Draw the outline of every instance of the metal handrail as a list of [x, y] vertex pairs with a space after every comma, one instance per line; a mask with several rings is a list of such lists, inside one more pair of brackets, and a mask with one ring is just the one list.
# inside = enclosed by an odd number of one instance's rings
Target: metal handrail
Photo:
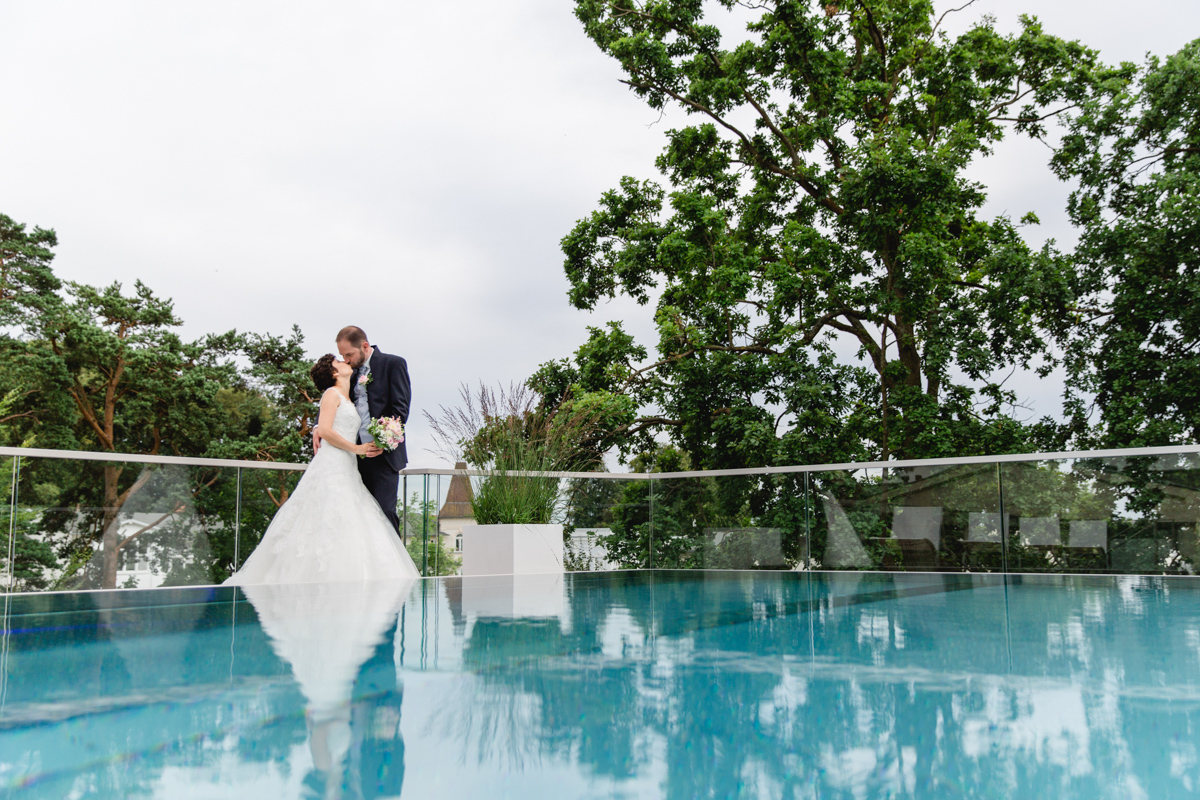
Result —
[[[883, 461], [705, 470], [657, 473], [556, 472], [529, 472], [511, 471], [506, 474], [522, 477], [546, 477], [623, 480], [648, 480], [803, 473], [886, 468], [890, 469], [1004, 463], [1051, 460], [1129, 457], [1200, 453], [1200, 445], [1167, 446], [1079, 451], [1070, 451]], [[424, 468], [411, 468], [400, 471], [402, 475], [461, 475], [484, 477], [491, 475], [493, 471], [473, 469]]]
[[304, 471], [308, 465], [279, 462], [269, 462], [227, 459], [132, 454], [86, 451], [73, 451], [37, 448], [0, 447], [0, 457], [44, 458], [64, 460], [76, 460], [197, 466], [298, 471]]
[[[1054, 460], [1129, 457], [1200, 453], [1200, 445], [1167, 446], [1079, 451], [1069, 451], [884, 461], [687, 471], [662, 473], [623, 473], [566, 471], [544, 472], [514, 471], [506, 473], [512, 476], [624, 480], [646, 480], [786, 474], [887, 468], [891, 469]], [[191, 457], [185, 457], [12, 447], [0, 447], [0, 457], [20, 457], [235, 468], [299, 471], [306, 471], [308, 464]], [[495, 473], [489, 470], [415, 467], [402, 470], [400, 474], [407, 476], [434, 475], [459, 475], [486, 477]]]

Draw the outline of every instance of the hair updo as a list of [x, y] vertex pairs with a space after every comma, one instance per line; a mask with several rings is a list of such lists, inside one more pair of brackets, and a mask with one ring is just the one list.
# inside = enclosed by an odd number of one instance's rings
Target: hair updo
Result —
[[310, 370], [310, 375], [317, 389], [322, 393], [336, 384], [337, 374], [334, 365], [336, 358], [333, 354], [325, 354], [318, 359]]

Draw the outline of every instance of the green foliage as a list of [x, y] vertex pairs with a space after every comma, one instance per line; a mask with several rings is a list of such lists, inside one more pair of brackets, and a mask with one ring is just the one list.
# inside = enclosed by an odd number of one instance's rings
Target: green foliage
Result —
[[165, 451], [177, 455], [202, 455], [213, 436], [219, 416], [214, 413], [215, 397], [222, 384], [232, 381], [235, 368], [221, 357], [229, 354], [213, 339], [186, 343], [172, 330], [181, 324], [170, 301], [156, 297], [147, 286], [138, 282], [132, 294], [125, 294], [118, 283], [101, 289], [70, 282], [65, 300], [29, 326], [41, 346], [43, 367], [75, 404], [74, 436], [86, 449], [153, 454]]
[[[472, 512], [477, 524], [547, 524], [551, 521], [558, 494], [558, 480], [553, 478], [510, 478], [505, 473], [484, 479], [472, 499]], [[514, 471], [525, 471], [513, 467]]]
[[311, 432], [315, 425], [319, 403], [309, 373], [312, 364], [303, 347], [304, 336], [295, 325], [288, 337], [248, 333], [239, 335], [231, 332], [222, 337], [224, 350], [238, 352], [249, 364], [234, 386], [225, 390], [218, 400], [228, 416], [223, 427], [224, 436], [210, 446], [210, 455], [217, 457], [256, 460], [302, 462], [312, 458]]
[[424, 576], [445, 576], [458, 574], [462, 562], [461, 558], [444, 539], [439, 530], [436, 503], [432, 500], [422, 502], [415, 491], [399, 510], [403, 529], [407, 534], [406, 550]]
[[[57, 438], [71, 438], [83, 449], [119, 452], [204, 456], [220, 421], [215, 402], [217, 392], [237, 374], [215, 341], [185, 342], [173, 331], [180, 323], [170, 302], [157, 297], [140, 281], [129, 295], [117, 283], [101, 289], [75, 283], [66, 284], [65, 297], [25, 323], [47, 378], [44, 382], [71, 399], [77, 413], [63, 420], [70, 427]], [[97, 510], [84, 516], [98, 551], [96, 563], [88, 570], [87, 585], [114, 587], [121, 551], [131, 543], [118, 535], [118, 520], [124, 506], [141, 493], [151, 492], [160, 471], [128, 469], [119, 462], [79, 471], [85, 476], [98, 472], [92, 480], [70, 480], [61, 485], [64, 510], [45, 516], [46, 531], [80, 530], [78, 514], [68, 509], [81, 506]], [[164, 509], [186, 508], [206, 484], [202, 483], [176, 492]]]
[[[37, 509], [19, 505], [13, 508], [6, 501], [0, 508], [0, 541], [3, 545], [3, 552], [0, 556], [0, 564], [5, 572], [10, 572], [13, 579], [13, 588], [17, 591], [43, 590], [48, 586], [46, 571], [58, 565], [53, 549], [47, 542], [29, 535], [27, 531], [33, 524], [37, 516]], [[7, 478], [12, 474], [14, 458], [0, 460], [0, 476]], [[7, 563], [10, 544], [13, 552], [12, 564]], [[8, 586], [0, 586], [0, 591], [8, 591]]]
[[[1078, 181], [1067, 210], [1081, 233], [1075, 255], [1080, 281], [1075, 333], [1070, 343], [1068, 408], [1075, 442], [1083, 446], [1146, 446], [1197, 441], [1200, 436], [1200, 43], [1198, 39], [1163, 61], [1154, 56], [1137, 73], [1131, 65], [1109, 83], [1107, 95], [1085, 103], [1070, 121], [1068, 132], [1054, 158], [1055, 170], [1065, 179]], [[1092, 418], [1092, 401], [1099, 418]]]
[[549, 524], [558, 504], [560, 480], [551, 473], [586, 470], [600, 460], [595, 446], [596, 410], [603, 402], [575, 404], [568, 399], [550, 405], [525, 386], [511, 386], [497, 392], [481, 385], [475, 394], [464, 384], [460, 389], [461, 405], [455, 409], [442, 408], [440, 419], [425, 412], [436, 439], [453, 462], [461, 460], [490, 473], [472, 493], [472, 514], [477, 524]]
[[[609, 558], [624, 568], [701, 568], [706, 566], [707, 529], [717, 526], [739, 527], [746, 525], [744, 492], [724, 493], [722, 483], [712, 477], [623, 482], [619, 489], [619, 497], [609, 513], [611, 534], [600, 538]], [[686, 471], [691, 468], [688, 456], [673, 446], [665, 446], [634, 458], [633, 471], [656, 473]]]
[[435, 535], [431, 533], [423, 543], [420, 535], [409, 539], [406, 550], [420, 571], [425, 564], [422, 574], [429, 577], [458, 575], [463, 558], [451, 548], [441, 535]]
[[55, 231], [36, 227], [30, 232], [26, 232], [26, 226], [0, 213], [0, 325], [21, 324], [29, 313], [37, 313], [56, 302], [61, 283], [53, 273], [50, 264], [53, 258], [52, 248], [58, 244]]
[[[308, 366], [298, 329], [286, 338], [232, 332], [185, 342], [178, 334], [173, 304], [138, 282], [130, 293], [116, 283], [102, 288], [57, 281], [51, 270], [55, 232], [27, 228], [0, 214], [0, 317], [10, 327], [0, 338], [0, 440], [2, 444], [140, 454], [162, 454], [294, 461], [309, 455], [308, 435], [316, 409], [308, 393]], [[239, 520], [235, 471], [203, 468], [180, 472], [108, 462], [72, 463], [47, 459], [23, 459], [19, 493], [18, 574], [29, 588], [39, 588], [49, 567], [57, 587], [114, 586], [119, 563], [135, 558], [151, 562], [156, 572], [175, 584], [223, 580], [234, 568], [234, 531], [241, 527], [244, 545], [252, 545], [294, 484], [296, 473], [266, 471], [248, 476]], [[152, 521], [128, 535], [117, 531], [139, 512]]]
[[609, 479], [572, 478], [568, 480], [565, 492], [565, 505], [564, 524], [568, 529], [608, 527], [612, 521], [612, 507], [620, 495], [623, 482]]
[[[623, 481], [599, 478], [571, 478], [566, 481], [563, 499], [564, 566], [567, 571], [594, 571], [600, 568], [600, 560], [588, 553], [588, 548], [577, 548], [572, 536], [578, 529], [611, 528], [614, 508], [621, 502]], [[598, 542], [603, 534], [593, 537]]]
[[[576, 14], [597, 46], [618, 62], [631, 89], [652, 109], [675, 107], [701, 119], [673, 132], [656, 165], [671, 187], [626, 178], [562, 240], [571, 304], [584, 310], [620, 293], [647, 304], [657, 290], [657, 355], [651, 359], [616, 325], [595, 329], [573, 360], [544, 364], [532, 383], [547, 396], [623, 398], [622, 417], [609, 431], [625, 456], [652, 448], [655, 434], [665, 432], [701, 467], [728, 467], [1020, 450], [1047, 439], [1053, 428], [1023, 427], [1002, 412], [1015, 398], [990, 376], [1015, 366], [1048, 369], [1053, 361], [1047, 342], [1063, 324], [1071, 267], [1053, 248], [1031, 249], [1008, 217], [981, 218], [986, 189], [966, 177], [966, 169], [1010, 131], [1038, 137], [1062, 107], [1090, 99], [1110, 74], [1086, 47], [1050, 36], [1031, 18], [1016, 35], [1001, 35], [986, 18], [955, 40], [938, 30], [933, 6], [922, 0], [886, 0], [870, 4], [767, 2], [736, 40], [708, 18], [734, 0], [711, 4], [675, 1], [576, 0]], [[860, 361], [845, 361], [835, 354], [834, 337], [856, 342]]]

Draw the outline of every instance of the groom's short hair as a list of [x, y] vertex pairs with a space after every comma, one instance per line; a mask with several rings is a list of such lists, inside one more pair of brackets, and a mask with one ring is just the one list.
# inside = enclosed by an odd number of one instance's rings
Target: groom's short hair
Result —
[[354, 347], [360, 347], [369, 340], [366, 334], [360, 327], [354, 326], [347, 326], [342, 329], [338, 333], [335, 341], [339, 343], [345, 341]]

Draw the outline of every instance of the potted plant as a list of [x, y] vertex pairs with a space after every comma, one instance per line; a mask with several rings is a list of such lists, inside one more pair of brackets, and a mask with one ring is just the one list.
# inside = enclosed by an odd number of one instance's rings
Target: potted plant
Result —
[[595, 426], [594, 415], [565, 403], [549, 409], [538, 402], [538, 396], [522, 384], [494, 390], [482, 385], [473, 394], [465, 384], [460, 389], [462, 404], [458, 409], [441, 408], [441, 418], [426, 414], [434, 435], [445, 453], [483, 472], [470, 501], [475, 524], [462, 527], [462, 575], [552, 573], [563, 571], [563, 525], [553, 522], [559, 499], [560, 473], [587, 469], [597, 458], [587, 446]]

